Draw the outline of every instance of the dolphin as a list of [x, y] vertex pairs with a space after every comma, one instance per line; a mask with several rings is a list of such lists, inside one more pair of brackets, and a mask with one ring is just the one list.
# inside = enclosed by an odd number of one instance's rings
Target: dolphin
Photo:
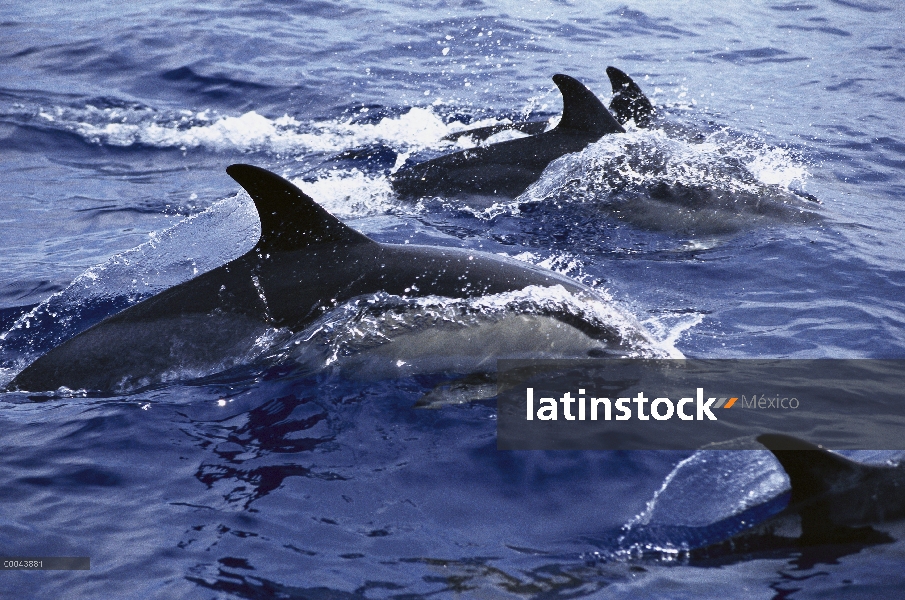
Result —
[[[626, 73], [612, 66], [608, 66], [606, 72], [610, 80], [613, 94], [609, 109], [616, 120], [622, 126], [632, 120], [638, 128], [647, 127], [655, 114], [655, 110], [652, 104], [639, 87]], [[456, 132], [445, 136], [443, 140], [454, 141], [462, 137], [469, 137], [479, 141], [483, 141], [498, 133], [510, 130], [518, 131], [530, 135], [535, 135], [545, 132], [549, 123], [545, 121], [522, 121], [474, 128]]]
[[397, 195], [404, 199], [416, 199], [426, 195], [441, 194], [448, 197], [462, 195], [515, 197], [536, 181], [549, 163], [563, 155], [580, 151], [606, 134], [625, 133], [623, 128], [596, 96], [581, 83], [570, 76], [559, 74], [552, 76], [563, 97], [563, 112], [560, 122], [554, 129], [528, 137], [516, 139], [458, 152], [410, 166], [404, 166], [391, 175], [391, 183]]
[[[109, 317], [47, 352], [18, 374], [7, 386], [8, 390], [50, 391], [62, 388], [107, 391], [131, 390], [197, 373], [205, 375], [247, 362], [274, 331], [300, 332], [332, 309], [355, 297], [382, 293], [404, 297], [444, 297], [465, 299], [520, 290], [530, 286], [559, 287], [578, 297], [602, 300], [592, 289], [557, 273], [503, 257], [463, 249], [379, 243], [341, 223], [290, 182], [260, 167], [235, 163], [226, 170], [251, 196], [260, 218], [261, 236], [253, 249], [237, 259], [158, 294]], [[594, 326], [571, 314], [546, 315], [613, 348], [629, 348], [649, 340], [640, 328], [630, 331], [620, 326]]]
[[835, 544], [867, 545], [894, 541], [886, 532], [875, 530], [874, 526], [905, 519], [905, 463], [896, 466], [859, 463], [795, 437], [779, 434], [764, 434], [757, 438], [777, 459], [789, 477], [791, 489], [788, 505], [774, 516], [723, 541], [691, 551], [691, 558], [704, 559], [733, 553], [770, 550], [780, 548]]
[[643, 128], [649, 125], [655, 113], [653, 105], [640, 88], [626, 73], [612, 66], [608, 66], [606, 71], [611, 83], [613, 95], [610, 105], [610, 109], [617, 120], [622, 124], [632, 121], [639, 127]]

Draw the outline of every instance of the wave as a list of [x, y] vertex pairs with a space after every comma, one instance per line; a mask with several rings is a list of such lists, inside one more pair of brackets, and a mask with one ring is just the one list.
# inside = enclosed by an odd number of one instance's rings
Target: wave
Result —
[[19, 317], [8, 330], [0, 334], [0, 383], [5, 383], [34, 359], [106, 317], [161, 291], [211, 270], [241, 255], [252, 247], [260, 234], [260, 225], [251, 199], [242, 194], [219, 201], [203, 212], [189, 217], [162, 232], [152, 232], [148, 242], [112, 257], [103, 263], [88, 269], [77, 277], [64, 289], [54, 294]]
[[304, 121], [287, 114], [279, 117], [264, 116], [253, 110], [240, 115], [225, 115], [213, 110], [193, 111], [187, 110], [161, 111], [142, 105], [113, 105], [105, 101], [99, 105], [89, 104], [81, 108], [61, 106], [37, 109], [31, 122], [75, 133], [90, 143], [116, 147], [137, 147], [170, 148], [185, 150], [201, 148], [214, 151], [268, 152], [278, 154], [331, 153], [374, 144], [388, 144], [401, 152], [408, 152], [429, 147], [469, 147], [475, 143], [466, 136], [454, 142], [443, 139], [468, 127], [507, 124], [509, 119], [485, 119], [471, 123], [454, 111], [444, 117], [439, 106], [412, 107], [399, 114], [383, 116], [373, 120], [366, 119], [372, 107], [360, 107], [353, 115], [318, 121]]
[[605, 356], [636, 357], [682, 357], [681, 353], [668, 343], [652, 338], [629, 313], [622, 309], [605, 293], [598, 298], [578, 297], [560, 286], [548, 287], [531, 286], [522, 290], [468, 299], [437, 297], [408, 298], [383, 294], [356, 299], [341, 306], [292, 339], [287, 347], [295, 361], [315, 370], [336, 365], [362, 376], [386, 378], [447, 371], [459, 373], [494, 372], [497, 358], [583, 358]]
[[524, 212], [526, 205], [542, 203], [567, 204], [589, 204], [616, 218], [648, 229], [689, 233], [724, 233], [777, 222], [809, 223], [819, 219], [818, 202], [802, 190], [810, 175], [803, 161], [791, 151], [766, 145], [756, 140], [739, 138], [724, 130], [689, 137], [662, 129], [630, 130], [624, 135], [606, 136], [581, 152], [563, 156], [549, 165], [539, 180], [513, 201], [496, 203], [473, 213], [483, 219], [492, 219], [500, 215], [516, 215]]

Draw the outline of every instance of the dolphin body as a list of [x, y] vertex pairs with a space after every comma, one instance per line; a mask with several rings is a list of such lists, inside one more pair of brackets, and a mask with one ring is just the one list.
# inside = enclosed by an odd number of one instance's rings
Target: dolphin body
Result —
[[390, 176], [395, 193], [402, 199], [415, 199], [428, 195], [441, 194], [448, 197], [463, 195], [516, 197], [536, 181], [549, 163], [563, 155], [580, 151], [606, 134], [626, 132], [596, 96], [581, 83], [570, 76], [558, 74], [552, 77], [563, 97], [563, 112], [559, 124], [552, 130], [526, 137], [461, 151], [410, 166], [404, 166]]
[[[611, 83], [613, 97], [610, 103], [609, 110], [620, 125], [633, 121], [637, 127], [644, 128], [649, 125], [656, 112], [652, 104], [637, 84], [625, 73], [614, 67], [610, 66], [605, 69]], [[481, 142], [498, 133], [509, 130], [515, 130], [530, 135], [536, 135], [545, 132], [548, 125], [548, 121], [524, 121], [512, 123], [480, 127], [456, 132], [445, 137], [445, 140], [454, 141], [462, 137], [470, 137]]]
[[[160, 293], [102, 321], [56, 347], [25, 368], [6, 386], [10, 390], [47, 391], [61, 388], [97, 390], [130, 390], [196, 373], [204, 375], [244, 363], [260, 349], [262, 337], [277, 330], [301, 331], [334, 307], [356, 297], [380, 292], [405, 297], [437, 296], [463, 299], [518, 290], [531, 286], [561, 286], [570, 293], [601, 300], [591, 289], [559, 274], [509, 259], [464, 249], [378, 243], [343, 224], [287, 180], [258, 167], [238, 164], [227, 167], [227, 173], [240, 183], [254, 201], [261, 223], [261, 236], [256, 246], [244, 255], [224, 265]], [[590, 325], [574, 315], [549, 315], [610, 347], [629, 347], [640, 341], [649, 341], [639, 328], [634, 334]]]
[[905, 519], [905, 464], [896, 466], [861, 464], [794, 437], [780, 434], [767, 434], [757, 437], [758, 441], [774, 454], [789, 477], [791, 484], [791, 493], [787, 507], [774, 516], [723, 541], [690, 551], [692, 559], [705, 559], [743, 552], [767, 551], [776, 549], [833, 544], [840, 545], [867, 545], [894, 541], [886, 532], [876, 530], [872, 526]]

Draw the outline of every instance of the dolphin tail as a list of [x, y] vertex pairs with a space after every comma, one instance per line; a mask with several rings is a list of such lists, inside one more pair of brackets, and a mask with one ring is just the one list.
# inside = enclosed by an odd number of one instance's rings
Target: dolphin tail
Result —
[[645, 127], [649, 124], [654, 112], [652, 104], [639, 87], [626, 73], [610, 65], [606, 70], [612, 86], [613, 97], [609, 108], [615, 115], [617, 121], [622, 124], [632, 119], [638, 127]]
[[289, 181], [265, 169], [245, 164], [234, 164], [226, 168], [227, 173], [247, 191], [255, 204], [261, 223], [261, 238], [253, 251], [265, 252], [301, 250], [311, 245], [324, 243], [347, 244], [376, 243], [369, 238], [347, 226], [320, 206]]
[[624, 129], [610, 113], [600, 100], [590, 90], [577, 80], [569, 76], [561, 74], [553, 75], [553, 82], [558, 86], [563, 98], [563, 113], [556, 130], [569, 130], [592, 134], [598, 136], [614, 133], [624, 133]]

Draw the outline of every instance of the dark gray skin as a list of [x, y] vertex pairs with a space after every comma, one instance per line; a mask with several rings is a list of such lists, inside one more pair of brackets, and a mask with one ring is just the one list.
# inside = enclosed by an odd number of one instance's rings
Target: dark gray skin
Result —
[[[24, 370], [7, 387], [11, 390], [46, 391], [61, 388], [99, 390], [134, 389], [164, 379], [177, 361], [182, 372], [214, 363], [223, 355], [240, 355], [251, 350], [259, 336], [278, 327], [300, 332], [331, 308], [355, 297], [379, 292], [408, 297], [438, 296], [468, 298], [523, 289], [529, 286], [563, 286], [567, 291], [599, 298], [588, 288], [555, 273], [501, 257], [452, 248], [381, 244], [351, 229], [325, 211], [290, 182], [266, 170], [247, 165], [231, 165], [226, 171], [248, 191], [259, 213], [263, 233], [256, 247], [241, 257], [207, 273], [169, 289], [104, 320], [45, 354]], [[615, 332], [596, 330], [587, 333], [601, 340], [623, 343]]]
[[561, 120], [553, 130], [531, 136], [458, 152], [401, 169], [391, 176], [391, 183], [399, 198], [414, 199], [431, 195], [455, 196], [470, 195], [515, 197], [536, 181], [550, 162], [566, 154], [580, 151], [605, 135], [625, 131], [594, 94], [578, 81], [566, 75], [558, 74], [552, 78], [562, 93], [564, 106]]
[[861, 464], [794, 437], [778, 434], [760, 435], [757, 440], [773, 453], [788, 475], [791, 483], [791, 496], [788, 505], [782, 512], [749, 530], [744, 531], [723, 542], [692, 551], [692, 558], [711, 558], [731, 553], [748, 552], [824, 544], [848, 544], [861, 545], [892, 542], [892, 538], [871, 526], [905, 519], [905, 465], [894, 466]]
[[[613, 97], [610, 103], [609, 110], [619, 124], [623, 125], [629, 121], [633, 121], [639, 127], [647, 127], [654, 115], [655, 111], [652, 104], [639, 87], [629, 76], [619, 69], [610, 66], [605, 69], [612, 85]], [[485, 140], [495, 134], [508, 130], [516, 130], [531, 135], [541, 134], [546, 130], [548, 123], [544, 121], [526, 121], [482, 127], [456, 132], [443, 138], [452, 141], [467, 136], [479, 141]]]
[[613, 95], [610, 105], [610, 109], [619, 123], [624, 124], [631, 120], [639, 127], [643, 128], [648, 126], [655, 113], [653, 105], [641, 90], [639, 86], [624, 72], [612, 66], [608, 66], [606, 71], [611, 83]]

